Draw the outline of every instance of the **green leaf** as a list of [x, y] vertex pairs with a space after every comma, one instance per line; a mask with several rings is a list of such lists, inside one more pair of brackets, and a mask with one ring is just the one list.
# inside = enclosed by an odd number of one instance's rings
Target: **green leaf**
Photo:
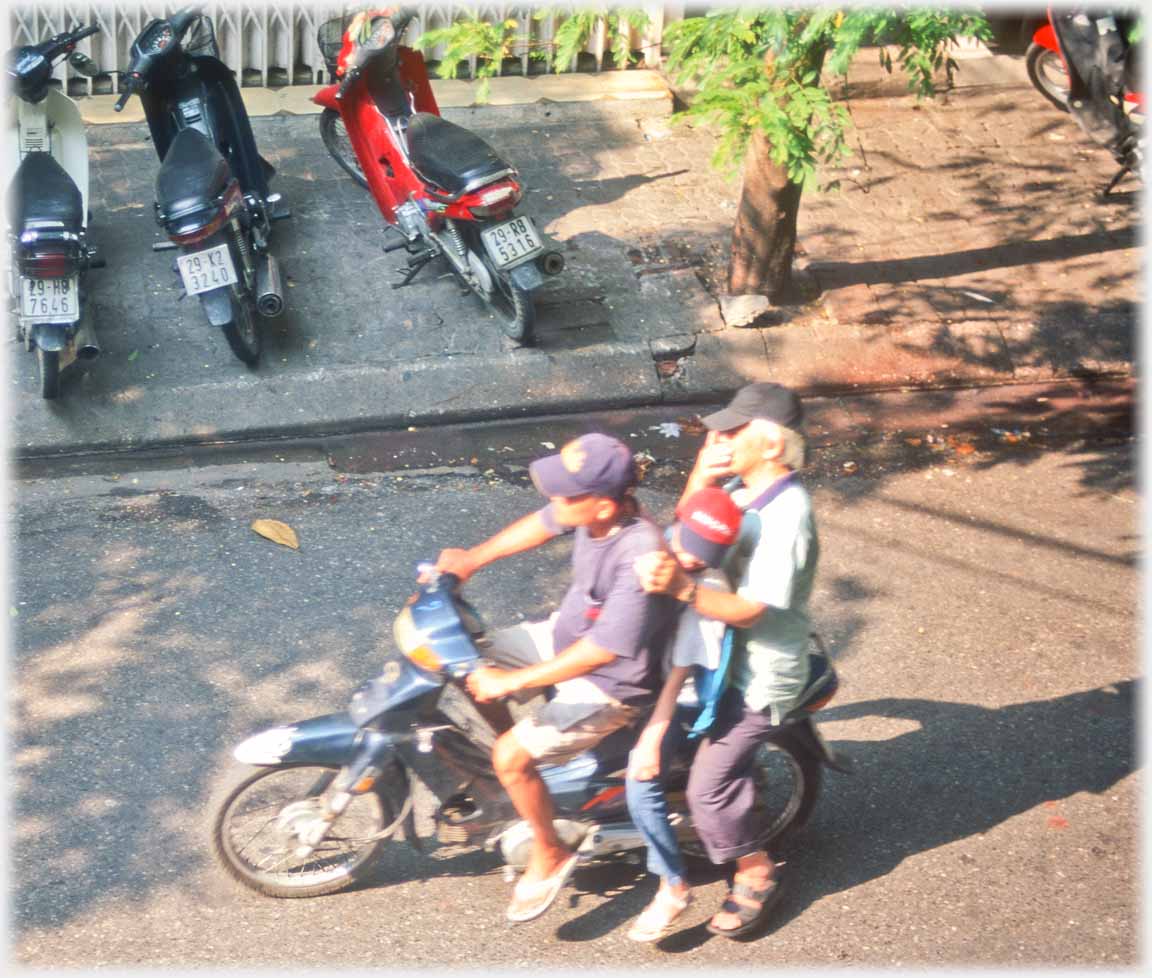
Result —
[[139, 350], [133, 350], [127, 358], [127, 362], [133, 362], [138, 358], [139, 354]]

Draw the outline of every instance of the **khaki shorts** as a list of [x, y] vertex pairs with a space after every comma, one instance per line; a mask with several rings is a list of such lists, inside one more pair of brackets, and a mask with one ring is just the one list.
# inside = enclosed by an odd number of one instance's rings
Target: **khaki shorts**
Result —
[[[593, 747], [611, 733], [631, 723], [640, 716], [641, 710], [623, 704], [606, 694], [584, 676], [557, 684], [555, 696], [515, 724], [511, 732], [527, 753], [539, 763], [560, 764]], [[490, 633], [491, 645], [485, 654], [502, 667], [519, 668], [551, 659], [555, 654], [552, 644], [553, 618], [545, 621], [525, 623]]]

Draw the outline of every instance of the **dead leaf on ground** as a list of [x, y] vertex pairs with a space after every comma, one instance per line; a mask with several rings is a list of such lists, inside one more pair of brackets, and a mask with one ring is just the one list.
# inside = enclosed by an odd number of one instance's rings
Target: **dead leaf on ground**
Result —
[[957, 454], [964, 455], [972, 454], [975, 450], [974, 446], [969, 443], [960, 443], [955, 446], [955, 450]]
[[251, 529], [260, 535], [278, 544], [297, 550], [300, 548], [296, 532], [289, 526], [281, 521], [269, 519], [257, 519], [251, 525]]
[[691, 417], [678, 417], [675, 422], [680, 425], [682, 432], [689, 435], [698, 435], [704, 433], [706, 430], [705, 426], [699, 416], [693, 416]]

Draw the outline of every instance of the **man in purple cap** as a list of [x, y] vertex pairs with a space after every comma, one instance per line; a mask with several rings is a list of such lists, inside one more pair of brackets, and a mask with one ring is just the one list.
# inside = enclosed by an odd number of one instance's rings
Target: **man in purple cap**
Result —
[[535, 837], [529, 862], [515, 889], [506, 917], [515, 922], [530, 920], [546, 911], [574, 869], [578, 857], [560, 841], [553, 824], [553, 805], [537, 765], [561, 763], [599, 743], [608, 734], [634, 722], [655, 700], [664, 645], [675, 626], [674, 599], [644, 591], [634, 568], [635, 558], [663, 545], [659, 527], [641, 515], [633, 493], [637, 476], [631, 451], [615, 438], [593, 432], [567, 443], [560, 452], [536, 461], [529, 467], [532, 480], [549, 505], [516, 521], [474, 548], [443, 550], [436, 567], [465, 579], [491, 562], [542, 545], [564, 532], [574, 532], [571, 584], [557, 613], [548, 621], [522, 625], [492, 633], [491, 658], [514, 668], [479, 668], [467, 678], [468, 689], [481, 703], [555, 686], [555, 697], [500, 736], [493, 747], [493, 768], [519, 814], [527, 821]]
[[705, 487], [720, 484], [744, 512], [738, 536], [721, 567], [736, 586], [734, 594], [696, 588], [677, 562], [659, 550], [647, 555], [636, 566], [645, 589], [678, 596], [704, 617], [724, 622], [732, 629], [730, 685], [717, 706], [716, 717], [693, 762], [687, 793], [695, 827], [713, 864], [736, 863], [734, 880], [725, 903], [707, 925], [712, 933], [736, 938], [760, 927], [778, 896], [777, 867], [761, 844], [763, 828], [756, 815], [752, 759], [758, 747], [802, 697], [808, 682], [810, 622], [807, 608], [820, 553], [810, 497], [796, 475], [805, 462], [802, 406], [794, 392], [776, 383], [755, 383], [740, 389], [726, 408], [702, 419], [709, 431], [683, 494], [685, 499]]

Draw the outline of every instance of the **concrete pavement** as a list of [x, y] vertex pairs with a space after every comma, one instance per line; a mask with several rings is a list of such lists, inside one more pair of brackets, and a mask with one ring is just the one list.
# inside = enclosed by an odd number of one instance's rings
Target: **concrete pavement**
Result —
[[398, 262], [380, 252], [382, 222], [369, 197], [346, 178], [323, 148], [299, 91], [268, 95], [279, 114], [254, 117], [257, 141], [294, 216], [276, 228], [274, 246], [288, 281], [288, 312], [265, 326], [265, 358], [255, 373], [238, 363], [192, 301], [181, 301], [170, 255], [149, 250], [161, 236], [151, 217], [152, 185], [158, 164], [142, 121], [91, 127], [93, 233], [109, 264], [92, 275], [92, 302], [105, 356], [68, 378], [61, 402], [45, 403], [35, 395], [35, 364], [11, 342], [12, 448], [20, 456], [370, 429], [604, 407], [715, 400], [749, 379], [777, 379], [811, 392], [1003, 383], [1131, 373], [1140, 288], [1140, 185], [1129, 179], [1108, 202], [1096, 195], [1112, 174], [1111, 160], [1028, 86], [1021, 57], [997, 56], [964, 60], [953, 91], [920, 106], [864, 54], [843, 93], [854, 121], [855, 158], [823, 175], [840, 189], [806, 192], [800, 215], [798, 260], [811, 288], [806, 305], [776, 309], [754, 328], [733, 328], [718, 301], [739, 186], [708, 166], [715, 139], [705, 128], [674, 123], [667, 89], [660, 95], [651, 72], [616, 73], [545, 90], [555, 79], [500, 79], [493, 84], [494, 107], [469, 107], [465, 82], [436, 82], [447, 117], [472, 127], [520, 168], [527, 191], [523, 206], [565, 254], [569, 267], [540, 294], [539, 347], [509, 352], [479, 303], [429, 268], [408, 289], [393, 291]]

